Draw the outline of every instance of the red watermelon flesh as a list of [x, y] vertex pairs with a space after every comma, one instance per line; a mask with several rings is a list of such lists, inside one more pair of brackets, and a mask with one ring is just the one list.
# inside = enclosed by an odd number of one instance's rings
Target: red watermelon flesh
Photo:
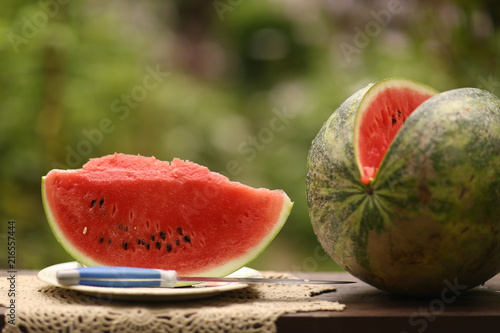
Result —
[[[368, 185], [372, 179], [374, 179], [379, 166], [389, 146], [399, 130], [406, 120], [417, 107], [425, 101], [437, 93], [432, 90], [413, 85], [405, 87], [403, 82], [403, 86], [386, 86], [382, 85], [374, 94], [367, 94], [363, 100], [358, 111], [357, 144], [357, 152], [361, 169], [361, 179], [363, 183]], [[408, 79], [407, 83], [412, 84]]]
[[102, 265], [173, 269], [181, 275], [204, 275], [223, 276], [246, 264], [260, 253], [275, 236], [286, 220], [292, 205], [287, 195], [281, 190], [256, 189], [239, 183], [230, 181], [224, 176], [192, 162], [174, 159], [171, 163], [145, 157], [120, 154], [115, 154], [91, 160], [79, 170], [52, 170], [42, 180], [44, 205], [49, 222], [56, 237], [70, 254], [85, 265]]

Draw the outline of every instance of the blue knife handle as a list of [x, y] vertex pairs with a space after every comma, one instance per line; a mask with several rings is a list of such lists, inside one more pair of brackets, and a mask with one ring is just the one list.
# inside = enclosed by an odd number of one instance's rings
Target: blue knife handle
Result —
[[176, 271], [170, 270], [162, 270], [141, 268], [125, 267], [118, 267], [96, 266], [94, 267], [87, 267], [72, 269], [61, 270], [57, 271], [56, 276], [59, 283], [63, 285], [83, 285], [105, 287], [173, 287], [176, 285], [177, 277]]
[[161, 287], [161, 280], [148, 280], [138, 281], [116, 280], [80, 280], [78, 284], [83, 285], [101, 287], [121, 287], [126, 288], [149, 287]]
[[116, 280], [125, 279], [161, 279], [161, 271], [154, 269], [137, 268], [129, 267], [116, 267], [96, 266], [94, 267], [89, 267], [79, 268], [75, 269], [79, 272], [80, 279], [118, 279]]

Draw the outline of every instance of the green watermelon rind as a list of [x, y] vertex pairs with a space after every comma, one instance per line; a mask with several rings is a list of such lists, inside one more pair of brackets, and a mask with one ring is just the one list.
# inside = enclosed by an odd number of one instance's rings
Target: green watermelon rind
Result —
[[[472, 88], [462, 88], [441, 93], [422, 103], [408, 119], [391, 144], [379, 168], [380, 175], [373, 183], [373, 191], [379, 194], [381, 206], [391, 204], [390, 212], [387, 216], [391, 223], [407, 228], [414, 228], [415, 223], [420, 223], [417, 230], [427, 237], [423, 252], [418, 254], [407, 251], [405, 260], [421, 260], [421, 272], [404, 271], [405, 277], [413, 274], [415, 281], [425, 279], [428, 271], [433, 271], [438, 281], [426, 281], [426, 288], [437, 293], [442, 286], [442, 281], [457, 278], [470, 288], [483, 283], [500, 271], [500, 190], [500, 100], [488, 91]], [[402, 288], [403, 284], [385, 288]], [[428, 134], [437, 132], [437, 138]]]
[[[500, 100], [495, 96], [479, 89], [463, 88], [441, 93], [422, 103], [407, 120], [389, 147], [374, 180], [368, 186], [361, 183], [359, 169], [355, 163], [353, 133], [354, 116], [364, 95], [372, 85], [355, 93], [338, 108], [325, 123], [313, 142], [309, 153], [306, 181], [306, 192], [311, 222], [318, 239], [327, 253], [345, 269], [364, 281], [381, 289], [407, 295], [434, 296], [442, 290], [444, 280], [452, 281], [457, 277], [470, 288], [484, 282], [500, 270], [500, 226], [497, 222], [500, 217]], [[444, 130], [449, 122], [461, 128], [462, 137], [448, 142], [438, 149], [435, 142], [441, 142], [457, 129]], [[440, 179], [428, 176], [435, 166], [441, 168]], [[454, 167], [447, 169], [442, 165], [453, 161], [453, 156], [462, 157], [454, 160]], [[376, 244], [391, 244], [392, 248], [383, 248]], [[425, 241], [419, 245], [419, 237]]]
[[[282, 228], [286, 221], [293, 207], [293, 203], [283, 190], [276, 190], [282, 193], [283, 199], [283, 205], [279, 216], [273, 228], [261, 242], [248, 251], [245, 255], [239, 257], [215, 268], [197, 273], [191, 275], [196, 276], [221, 277], [229, 274], [244, 266], [259, 256], [266, 248], [276, 236]], [[101, 266], [102, 264], [84, 255], [75, 247], [71, 243], [67, 242], [61, 230], [58, 226], [45, 192], [45, 176], [43, 176], [41, 181], [42, 193], [42, 199], [43, 205], [49, 225], [56, 239], [61, 245], [72, 257], [85, 266]], [[58, 170], [64, 172], [72, 172], [75, 170]], [[187, 285], [186, 282], [177, 286]]]

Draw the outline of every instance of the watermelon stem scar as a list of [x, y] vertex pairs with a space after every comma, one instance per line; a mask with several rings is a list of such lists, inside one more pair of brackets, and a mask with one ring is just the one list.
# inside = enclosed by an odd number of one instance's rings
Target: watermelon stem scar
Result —
[[416, 82], [404, 79], [387, 79], [378, 82], [369, 88], [361, 101], [354, 120], [354, 149], [357, 163], [361, 176], [361, 182], [367, 186], [375, 178], [378, 168], [386, 152], [397, 133], [416, 108], [429, 98], [437, 94], [436, 90]]
[[237, 182], [231, 182], [224, 176], [192, 162], [175, 159], [171, 163], [158, 160], [152, 157], [116, 154], [90, 160], [79, 170], [51, 170], [42, 180], [42, 194], [45, 212], [50, 226], [57, 240], [76, 259], [86, 266], [99, 265], [173, 269], [182, 275], [224, 276], [246, 264], [262, 252], [283, 226], [293, 205], [286, 193], [281, 190], [256, 189]]

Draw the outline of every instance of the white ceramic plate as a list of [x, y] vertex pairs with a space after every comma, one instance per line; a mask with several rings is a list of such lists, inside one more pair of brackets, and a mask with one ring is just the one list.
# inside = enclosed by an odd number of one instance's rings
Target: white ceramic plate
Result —
[[[67, 286], [59, 284], [56, 277], [56, 272], [61, 269], [69, 269], [81, 267], [80, 263], [76, 262], [63, 263], [47, 267], [37, 274], [38, 279], [51, 285], [63, 288], [75, 290], [85, 294], [109, 300], [144, 301], [175, 301], [199, 299], [211, 297], [229, 291], [245, 288], [249, 284], [239, 283], [205, 283], [189, 287], [167, 288], [130, 288], [108, 287], [98, 287], [78, 285], [76, 286]], [[255, 270], [244, 267], [227, 276], [229, 277], [262, 277], [261, 273]]]

